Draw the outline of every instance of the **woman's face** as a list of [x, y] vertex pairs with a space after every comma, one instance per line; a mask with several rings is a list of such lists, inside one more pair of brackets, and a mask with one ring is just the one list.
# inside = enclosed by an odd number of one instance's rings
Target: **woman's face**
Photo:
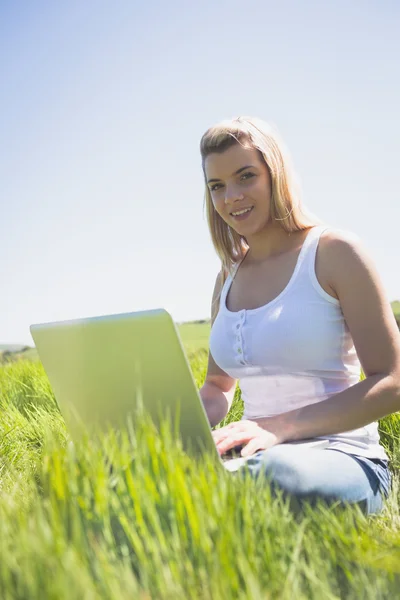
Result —
[[[264, 229], [270, 219], [271, 181], [269, 170], [259, 151], [253, 148], [244, 148], [238, 143], [221, 153], [212, 153], [205, 158], [205, 168], [206, 180], [211, 196], [214, 207], [223, 220], [239, 234], [248, 237]], [[251, 207], [251, 211], [241, 216], [236, 216], [232, 214]]]

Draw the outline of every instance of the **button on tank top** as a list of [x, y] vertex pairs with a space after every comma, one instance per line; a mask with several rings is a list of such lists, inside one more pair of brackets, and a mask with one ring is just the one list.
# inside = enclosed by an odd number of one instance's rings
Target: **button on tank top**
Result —
[[[232, 273], [228, 275], [221, 292], [219, 310], [210, 333], [210, 351], [217, 365], [233, 378], [238, 379], [244, 404], [244, 413], [242, 419], [266, 417], [283, 413], [311, 404], [321, 402], [355, 384], [360, 380], [361, 368], [350, 332], [344, 319], [339, 300], [327, 294], [318, 282], [315, 272], [315, 258], [320, 236], [327, 226], [316, 226], [309, 230], [302, 247], [293, 273], [287, 286], [275, 299], [256, 309], [245, 309], [235, 312], [230, 311], [226, 305], [227, 294], [240, 263], [236, 264]], [[329, 439], [331, 448], [366, 457], [388, 459], [379, 437], [377, 421], [357, 429], [327, 436], [319, 436], [315, 439]]]

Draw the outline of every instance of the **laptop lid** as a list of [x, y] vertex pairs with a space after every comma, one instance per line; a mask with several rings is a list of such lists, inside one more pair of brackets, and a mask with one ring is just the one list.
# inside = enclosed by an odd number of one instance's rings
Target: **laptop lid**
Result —
[[31, 325], [30, 332], [71, 436], [76, 439], [80, 437], [81, 427], [106, 429], [109, 425], [117, 427], [127, 422], [127, 415], [141, 402], [158, 426], [161, 417], [170, 415], [172, 424], [178, 409], [180, 416], [180, 434], [185, 451], [197, 455], [206, 452], [214, 452], [219, 456], [211, 433], [211, 429], [175, 324], [169, 313], [163, 309], [151, 310]]

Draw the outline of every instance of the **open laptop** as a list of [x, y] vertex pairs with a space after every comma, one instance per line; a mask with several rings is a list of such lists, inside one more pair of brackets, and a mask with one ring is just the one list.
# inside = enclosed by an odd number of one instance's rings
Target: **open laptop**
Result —
[[[134, 409], [140, 399], [156, 425], [167, 412], [173, 417], [179, 411], [179, 432], [184, 450], [196, 457], [204, 453], [215, 453], [226, 470], [235, 471], [250, 457], [220, 456], [211, 433], [211, 428], [185, 353], [177, 328], [170, 314], [164, 309], [142, 311], [31, 325], [30, 332], [72, 439], [79, 439], [82, 425], [88, 429], [93, 426], [103, 428], [125, 424], [129, 413]], [[327, 440], [313, 439], [288, 443], [310, 447], [323, 447], [329, 444]]]

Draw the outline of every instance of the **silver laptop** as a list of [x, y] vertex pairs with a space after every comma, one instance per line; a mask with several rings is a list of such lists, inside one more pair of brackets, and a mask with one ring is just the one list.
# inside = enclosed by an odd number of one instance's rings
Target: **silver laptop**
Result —
[[[249, 457], [220, 457], [211, 433], [211, 428], [195, 382], [176, 326], [170, 314], [164, 309], [151, 310], [32, 325], [30, 331], [72, 439], [79, 439], [83, 429], [116, 427], [126, 424], [128, 415], [141, 402], [157, 426], [167, 414], [173, 420], [178, 412], [179, 432], [183, 447], [191, 455], [198, 456], [204, 453], [214, 453], [227, 470], [236, 471]], [[327, 440], [312, 439], [289, 443], [309, 447], [323, 447], [330, 444]]]

